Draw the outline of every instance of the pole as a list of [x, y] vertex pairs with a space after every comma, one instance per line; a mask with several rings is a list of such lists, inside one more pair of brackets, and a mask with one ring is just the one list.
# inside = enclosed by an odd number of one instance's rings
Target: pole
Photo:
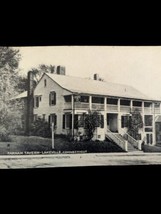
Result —
[[52, 128], [51, 126], [52, 130], [52, 149], [54, 149], [54, 122], [52, 122]]

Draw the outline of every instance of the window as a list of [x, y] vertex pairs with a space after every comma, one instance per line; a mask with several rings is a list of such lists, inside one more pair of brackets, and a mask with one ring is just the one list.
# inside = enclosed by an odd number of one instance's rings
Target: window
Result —
[[116, 105], [118, 104], [118, 99], [111, 98], [107, 98], [107, 104]]
[[38, 108], [39, 106], [39, 102], [41, 102], [42, 98], [42, 96], [35, 96], [34, 99], [34, 108]]
[[92, 97], [92, 103], [96, 103], [103, 104], [104, 102], [104, 98], [100, 97]]
[[63, 116], [63, 121], [62, 125], [63, 127], [61, 128], [65, 129], [65, 113]]
[[155, 103], [155, 108], [160, 108], [160, 103]]
[[153, 118], [152, 115], [145, 115], [145, 126], [152, 126], [152, 122]]
[[44, 87], [48, 86], [47, 85], [47, 81], [48, 80], [44, 79]]
[[153, 132], [153, 129], [148, 127], [146, 129], [145, 127], [145, 132]]
[[37, 108], [39, 107], [39, 96], [36, 96], [34, 102], [35, 100], [34, 105], [35, 103], [34, 107]]
[[129, 121], [129, 116], [121, 116], [121, 128], [123, 128], [128, 127]]
[[70, 128], [71, 130], [72, 126], [72, 114], [66, 114], [66, 128]]
[[130, 100], [120, 100], [120, 105], [129, 106], [130, 106]]
[[49, 97], [49, 105], [56, 105], [56, 92], [54, 91], [52, 92], [50, 92]]

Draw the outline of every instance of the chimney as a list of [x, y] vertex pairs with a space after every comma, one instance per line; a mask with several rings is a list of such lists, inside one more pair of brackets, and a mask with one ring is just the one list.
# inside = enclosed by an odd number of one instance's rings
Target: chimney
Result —
[[57, 72], [56, 73], [61, 75], [65, 75], [65, 67], [63, 66], [59, 66], [61, 65], [57, 66]]
[[95, 73], [94, 76], [94, 80], [99, 80], [99, 74]]
[[33, 121], [33, 112], [34, 102], [33, 93], [35, 84], [34, 83], [34, 76], [32, 71], [29, 71], [28, 74], [28, 84], [27, 99], [27, 111], [26, 126], [26, 132], [29, 136], [30, 134], [31, 128], [31, 124]]

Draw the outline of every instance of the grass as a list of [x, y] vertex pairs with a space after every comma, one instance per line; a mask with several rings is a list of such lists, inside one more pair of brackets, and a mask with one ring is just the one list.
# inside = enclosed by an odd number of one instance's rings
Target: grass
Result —
[[143, 144], [142, 149], [144, 152], [150, 152], [148, 153], [153, 152], [161, 152], [161, 146], [154, 146], [144, 145]]
[[[0, 155], [4, 155], [10, 153], [18, 153], [22, 154], [26, 152], [39, 152], [39, 153], [47, 151], [52, 151], [52, 143], [51, 139], [41, 137], [33, 136], [28, 137], [26, 136], [11, 136], [12, 142], [0, 142]], [[84, 142], [69, 142], [66, 138], [62, 137], [56, 137], [54, 141], [55, 149], [55, 151], [59, 152], [59, 151], [63, 152], [64, 151], [82, 151], [91, 153], [94, 152], [122, 152], [123, 150], [118, 147], [119, 146], [113, 144], [113, 143], [105, 141], [101, 142], [88, 141]]]

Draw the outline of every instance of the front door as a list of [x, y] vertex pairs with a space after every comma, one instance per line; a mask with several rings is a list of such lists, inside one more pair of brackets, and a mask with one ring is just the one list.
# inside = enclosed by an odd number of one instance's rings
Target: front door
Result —
[[118, 114], [108, 113], [107, 116], [107, 128], [112, 132], [118, 132]]
[[146, 136], [147, 140], [147, 144], [152, 145], [153, 142], [152, 133], [147, 133]]
[[155, 123], [156, 125], [156, 143], [161, 143], [161, 122], [157, 122]]

